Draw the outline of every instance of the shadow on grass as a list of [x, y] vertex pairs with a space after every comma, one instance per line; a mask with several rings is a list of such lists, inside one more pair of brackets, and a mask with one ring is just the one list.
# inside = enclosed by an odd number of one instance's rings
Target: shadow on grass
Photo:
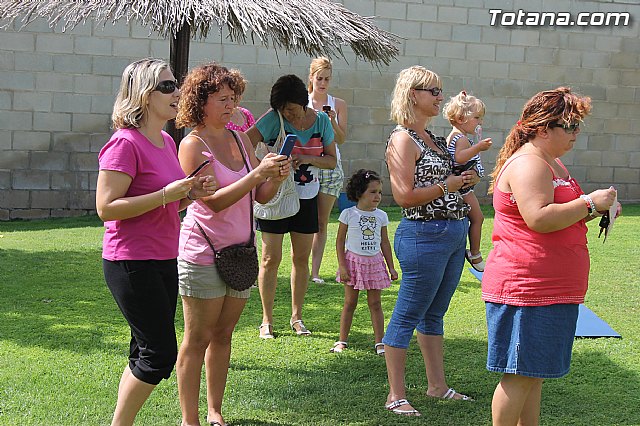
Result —
[[60, 349], [84, 354], [99, 351], [124, 351], [122, 344], [109, 341], [106, 336], [123, 334], [113, 329], [128, 329], [104, 282], [99, 251], [69, 252], [28, 252], [11, 250], [0, 250], [0, 275], [3, 281], [0, 287], [0, 335], [2, 339], [24, 347], [35, 346], [55, 350]]
[[38, 220], [29, 221], [25, 220], [17, 220], [5, 222], [0, 222], [0, 232], [34, 231], [39, 230], [61, 229], [91, 227], [103, 227], [103, 222], [95, 215], [70, 218], [58, 218]]
[[[260, 341], [257, 337], [261, 309], [258, 293], [253, 294], [239, 324], [235, 339], [226, 404], [238, 410], [228, 416], [232, 425], [287, 424], [311, 424], [388, 425], [392, 424], [467, 425], [491, 425], [491, 398], [501, 375], [486, 371], [486, 338], [445, 337], [445, 361], [448, 385], [472, 396], [477, 400], [472, 403], [435, 400], [425, 395], [427, 385], [422, 358], [414, 337], [408, 352], [406, 376], [408, 390], [407, 397], [424, 416], [417, 418], [404, 418], [385, 411], [383, 406], [388, 390], [384, 358], [374, 355], [373, 338], [365, 294], [361, 296], [349, 342], [348, 350], [341, 354], [330, 354], [328, 350], [337, 338], [343, 295], [342, 286], [334, 283], [322, 286], [310, 285], [305, 303], [304, 318], [313, 333], [310, 337], [297, 337], [287, 329], [290, 312], [290, 296], [288, 279], [280, 276], [274, 316], [279, 337], [271, 341]], [[583, 424], [586, 409], [591, 424], [640, 425], [640, 413], [637, 409], [640, 380], [634, 371], [612, 362], [605, 353], [575, 350], [571, 373], [565, 378], [546, 381], [543, 391], [541, 424], [568, 425]], [[253, 412], [277, 412], [277, 421], [264, 423], [242, 416], [242, 407], [246, 403], [247, 389], [255, 391], [256, 399], [249, 404]], [[383, 309], [388, 322], [395, 301], [397, 286], [383, 293]], [[476, 291], [479, 284], [472, 276], [460, 283], [459, 291]], [[464, 319], [448, 317], [449, 321], [460, 321]], [[230, 389], [245, 389], [243, 394]]]

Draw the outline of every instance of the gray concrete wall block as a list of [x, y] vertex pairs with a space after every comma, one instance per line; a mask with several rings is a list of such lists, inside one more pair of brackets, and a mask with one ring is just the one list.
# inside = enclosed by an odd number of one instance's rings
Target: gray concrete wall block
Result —
[[637, 185], [640, 183], [640, 169], [620, 168], [614, 168], [614, 181], [621, 183], [627, 183]]
[[67, 170], [69, 161], [69, 153], [63, 152], [56, 152], [35, 151], [31, 152], [30, 168], [34, 170], [59, 171]]
[[71, 130], [71, 115], [66, 113], [53, 113], [35, 112], [33, 120], [33, 130], [50, 131], [67, 131]]
[[68, 218], [85, 216], [95, 214], [95, 210], [80, 210], [58, 209], [50, 209], [50, 218]]
[[52, 150], [56, 152], [91, 152], [91, 133], [69, 132], [57, 132], [53, 134], [53, 145]]
[[371, 16], [375, 15], [375, 2], [368, 0], [345, 0], [341, 3], [348, 9], [363, 16]]
[[89, 133], [100, 133], [107, 132], [111, 123], [110, 116], [105, 114], [92, 114], [72, 113], [72, 126], [71, 130], [74, 132]]
[[492, 61], [496, 60], [496, 46], [476, 43], [468, 43], [466, 51], [466, 59], [476, 61]]
[[17, 111], [3, 111], [0, 115], [0, 130], [32, 130], [33, 112]]
[[65, 171], [61, 172], [55, 172], [51, 173], [51, 189], [62, 190], [95, 190], [95, 184], [93, 188], [89, 180], [89, 173], [83, 172], [68, 172]]
[[452, 41], [459, 41], [475, 43], [480, 42], [482, 33], [480, 26], [472, 25], [454, 25], [452, 31]]
[[17, 210], [12, 210], [10, 216], [10, 220], [31, 220], [44, 219], [50, 217], [50, 210], [46, 209], [15, 209]]
[[36, 37], [36, 51], [40, 52], [63, 53], [73, 53], [73, 38], [65, 34], [38, 34]]
[[438, 10], [438, 6], [431, 4], [416, 4], [407, 4], [407, 21], [416, 20], [422, 22], [434, 22], [438, 20], [437, 16]]
[[146, 39], [120, 38], [113, 38], [113, 55], [120, 57], [125, 57], [144, 58], [150, 56], [150, 40]]
[[419, 39], [421, 35], [421, 31], [422, 23], [404, 20], [390, 20], [390, 31], [395, 34], [403, 38], [408, 39]]
[[401, 19], [407, 19], [407, 3], [391, 2], [375, 0], [375, 13], [376, 17], [380, 18]]
[[436, 54], [438, 57], [449, 58], [464, 59], [466, 56], [466, 44], [464, 43], [443, 41], [437, 41], [436, 48]]
[[23, 169], [27, 169], [29, 162], [29, 151], [4, 150], [0, 152], [0, 169], [12, 170]]
[[519, 46], [507, 46], [500, 45], [496, 46], [492, 46], [495, 52], [495, 60], [500, 62], [523, 63], [525, 55], [525, 47]]
[[32, 72], [37, 71], [53, 71], [53, 57], [52, 55], [40, 52], [33, 53], [29, 52], [15, 52], [15, 70]]
[[18, 91], [22, 90], [26, 91], [33, 90], [36, 84], [36, 75], [33, 73], [21, 71], [0, 71], [0, 90]]
[[15, 70], [15, 54], [18, 52], [8, 51], [0, 51], [0, 70]]
[[511, 36], [512, 32], [507, 29], [499, 27], [494, 27], [488, 26], [482, 28], [482, 38], [481, 40], [483, 43], [501, 45], [510, 45]]
[[13, 109], [19, 111], [50, 111], [52, 103], [52, 94], [45, 92], [14, 92]]
[[594, 166], [587, 169], [587, 179], [589, 182], [594, 184], [601, 183], [605, 185], [608, 183], [613, 182], [614, 168], [610, 167], [602, 167]]
[[424, 40], [443, 40], [447, 41], [451, 40], [453, 29], [453, 25], [447, 23], [423, 22], [421, 25], [421, 38]]
[[575, 158], [574, 163], [575, 165], [592, 166], [598, 166], [602, 165], [602, 152], [593, 151], [589, 151], [575, 150]]
[[436, 53], [436, 42], [431, 40], [417, 39], [413, 40], [408, 40], [405, 44], [404, 54], [407, 56], [428, 57], [433, 57]]
[[6, 208], [10, 209], [17, 208], [29, 208], [29, 191], [16, 190], [14, 189], [12, 190], [0, 190], [0, 208]]
[[55, 208], [57, 209], [68, 208], [69, 200], [69, 195], [68, 191], [48, 190], [46, 191], [31, 191], [31, 207], [35, 209], [48, 209]]
[[74, 153], [76, 152], [70, 154], [70, 170], [75, 171], [96, 171], [99, 167], [97, 155], [94, 153]]
[[36, 189], [50, 189], [50, 175], [48, 171], [28, 170], [14, 170], [12, 174], [12, 188], [17, 189], [31, 190]]
[[480, 62], [479, 75], [482, 79], [483, 78], [507, 79], [509, 75], [509, 64], [505, 63], [493, 62]]
[[50, 149], [51, 134], [50, 132], [46, 132], [14, 131], [12, 149], [19, 151], [46, 151]]
[[438, 6], [438, 22], [445, 22], [457, 24], [467, 24], [468, 20], [468, 9], [465, 7]]
[[53, 105], [52, 112], [62, 112], [77, 113], [90, 111], [92, 102], [92, 95], [87, 95], [71, 93], [53, 93]]
[[611, 63], [611, 54], [608, 52], [583, 52], [581, 66], [589, 68], [608, 68]]
[[479, 63], [476, 61], [468, 60], [464, 60], [450, 59], [450, 72], [462, 77], [476, 77], [479, 73]]
[[[88, 55], [83, 55], [75, 53], [77, 54], [65, 55], [55, 55], [53, 58], [53, 67], [54, 71], [59, 73], [82, 74], [90, 74], [92, 71], [92, 57]], [[110, 60], [114, 62], [114, 59]]]
[[0, 169], [0, 189], [10, 189], [11, 187], [11, 171], [6, 169]]
[[80, 209], [91, 210], [95, 209], [95, 191], [69, 191], [69, 209]]
[[64, 74], [52, 73], [37, 73], [35, 81], [36, 91], [68, 92], [73, 92], [73, 76]]
[[540, 31], [536, 30], [528, 30], [521, 29], [512, 32], [510, 40], [512, 45], [517, 45], [529, 47], [534, 47], [540, 45]]
[[[115, 101], [116, 95], [115, 93], [111, 95], [90, 95], [90, 108], [83, 111], [89, 111], [93, 114], [105, 114], [111, 116], [113, 109], [113, 105]], [[73, 112], [79, 112], [78, 110]]]
[[113, 41], [111, 38], [97, 37], [81, 37], [79, 36], [74, 38], [74, 53], [83, 55], [106, 56], [112, 55], [113, 51]]
[[124, 70], [132, 61], [127, 58], [117, 58], [100, 56], [100, 57], [87, 58], [86, 61], [92, 64], [92, 75], [117, 77], [119, 82], [121, 78]]
[[109, 76], [82, 75], [74, 76], [74, 93], [87, 94], [99, 94], [103, 95], [112, 94], [113, 90], [112, 85], [113, 78]]
[[36, 35], [31, 33], [23, 32], [19, 32], [3, 31], [2, 36], [2, 50], [31, 52], [35, 51], [35, 45]]
[[251, 64], [255, 64], [258, 56], [257, 52], [258, 48], [251, 45], [225, 45], [222, 50], [223, 52], [221, 61], [224, 63]]

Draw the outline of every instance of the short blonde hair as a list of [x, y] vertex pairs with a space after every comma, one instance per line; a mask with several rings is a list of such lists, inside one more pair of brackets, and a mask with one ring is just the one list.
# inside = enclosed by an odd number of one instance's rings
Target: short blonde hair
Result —
[[445, 105], [443, 109], [443, 117], [453, 124], [456, 122], [460, 122], [464, 123], [470, 117], [476, 114], [485, 115], [485, 104], [479, 99], [472, 95], [468, 95], [465, 91], [461, 91], [458, 95], [451, 97]]
[[163, 71], [170, 68], [168, 64], [164, 60], [152, 58], [146, 58], [134, 62], [128, 65], [123, 72], [120, 87], [114, 105], [112, 115], [112, 125], [114, 129], [131, 128], [139, 128], [148, 111], [148, 100], [150, 95], [155, 89], [159, 83], [160, 75]]
[[311, 93], [313, 90], [313, 79], [315, 75], [319, 72], [324, 70], [328, 70], [332, 72], [332, 63], [329, 58], [325, 57], [317, 57], [311, 61], [309, 69], [308, 85], [307, 86], [308, 93]]
[[421, 66], [416, 65], [402, 70], [398, 75], [392, 96], [391, 105], [390, 119], [398, 124], [414, 123], [415, 119], [413, 108], [413, 103], [409, 95], [412, 88], [437, 87], [442, 88], [442, 83], [440, 77], [435, 73]]

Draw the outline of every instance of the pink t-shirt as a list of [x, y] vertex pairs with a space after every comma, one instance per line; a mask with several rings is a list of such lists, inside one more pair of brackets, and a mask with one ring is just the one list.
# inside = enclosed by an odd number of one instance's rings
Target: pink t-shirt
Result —
[[[183, 220], [180, 233], [179, 250], [180, 259], [199, 265], [209, 265], [214, 263], [213, 253], [208, 243], [195, 223], [197, 221], [204, 230], [217, 251], [232, 245], [248, 243], [253, 225], [250, 218], [252, 207], [250, 195], [246, 195], [228, 208], [216, 213], [199, 200], [193, 203], [187, 208], [187, 213]], [[237, 171], [228, 168], [216, 159], [203, 142], [203, 154], [209, 158], [217, 181], [220, 188], [227, 186], [239, 180], [248, 174], [244, 165]], [[246, 159], [249, 170], [253, 169], [243, 148], [243, 153]], [[252, 189], [252, 197], [255, 197], [255, 191]]]
[[[186, 177], [178, 161], [176, 145], [170, 135], [162, 131], [165, 147], [159, 148], [154, 145], [136, 129], [121, 129], [116, 131], [98, 155], [100, 170], [118, 171], [128, 175], [133, 179], [124, 197], [136, 196], [156, 192], [173, 181]], [[139, 216], [127, 219], [110, 221], [105, 222], [105, 232], [103, 240], [103, 258], [111, 261], [126, 260], [164, 260], [176, 258], [178, 253], [178, 237], [180, 222], [178, 213], [179, 201], [166, 204], [165, 209], [161, 206]]]
[[[494, 188], [493, 202], [495, 213], [492, 240], [494, 248], [489, 254], [482, 280], [482, 299], [489, 302], [520, 306], [538, 306], [556, 304], [582, 304], [587, 290], [590, 263], [586, 237], [587, 228], [584, 219], [556, 232], [542, 233], [531, 230], [526, 224], [511, 193], [501, 192], [497, 186], [499, 175]], [[567, 203], [579, 197], [583, 192], [578, 184], [573, 178], [563, 179], [553, 174], [554, 192], [554, 203]], [[509, 166], [509, 161], [502, 170]]]

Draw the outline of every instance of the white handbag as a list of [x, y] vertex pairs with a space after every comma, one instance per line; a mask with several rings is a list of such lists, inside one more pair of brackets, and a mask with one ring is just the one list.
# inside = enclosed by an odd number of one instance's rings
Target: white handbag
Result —
[[[300, 204], [298, 194], [296, 189], [292, 171], [287, 178], [281, 184], [277, 192], [271, 200], [264, 204], [255, 202], [253, 208], [255, 217], [264, 220], [277, 220], [293, 216], [300, 210]], [[269, 147], [265, 144], [261, 142], [256, 148], [256, 155], [260, 160], [269, 152], [278, 153], [283, 145], [286, 134], [284, 128], [283, 119], [281, 113], [277, 111], [280, 121], [280, 132], [273, 147]]]

